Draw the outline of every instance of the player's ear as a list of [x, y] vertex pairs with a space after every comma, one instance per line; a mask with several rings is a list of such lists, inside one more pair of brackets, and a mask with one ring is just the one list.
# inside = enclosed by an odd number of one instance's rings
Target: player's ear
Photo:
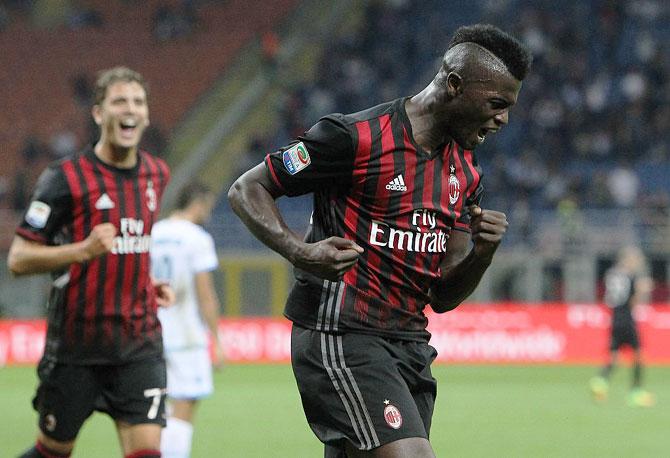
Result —
[[102, 111], [100, 105], [96, 104], [97, 105], [93, 105], [91, 113], [94, 120], [99, 127], [102, 123]]
[[450, 98], [453, 98], [462, 93], [463, 89], [463, 78], [457, 72], [453, 71], [448, 73], [446, 83], [447, 93]]

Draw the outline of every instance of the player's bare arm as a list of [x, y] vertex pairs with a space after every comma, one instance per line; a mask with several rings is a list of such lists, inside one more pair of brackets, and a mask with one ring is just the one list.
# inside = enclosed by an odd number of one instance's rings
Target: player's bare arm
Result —
[[116, 229], [112, 223], [104, 223], [94, 227], [88, 237], [84, 241], [56, 246], [50, 246], [28, 240], [18, 235], [13, 238], [8, 257], [8, 266], [13, 275], [22, 275], [48, 272], [64, 268], [74, 263], [79, 263], [88, 261], [111, 251], [116, 233]]
[[194, 277], [195, 281], [196, 292], [198, 299], [198, 303], [201, 315], [208, 327], [213, 344], [214, 349], [213, 360], [213, 364], [216, 368], [220, 368], [223, 364], [224, 360], [223, 346], [219, 334], [218, 327], [220, 303], [214, 287], [214, 281], [212, 273], [208, 271], [196, 273]]
[[[482, 209], [476, 205], [469, 209], [471, 217], [471, 234], [460, 231], [453, 231], [447, 244], [447, 255], [441, 267], [442, 275], [431, 287], [431, 305], [434, 310], [441, 313], [454, 309], [473, 292], [490, 264], [508, 226], [505, 214], [497, 211]], [[469, 252], [470, 240], [474, 245]]]
[[284, 193], [268, 178], [264, 164], [260, 164], [242, 175], [230, 188], [228, 195], [232, 208], [254, 235], [266, 245], [284, 257], [297, 267], [322, 278], [337, 280], [356, 263], [363, 249], [353, 241], [338, 237], [333, 237], [313, 243], [305, 243], [286, 225], [274, 201]]

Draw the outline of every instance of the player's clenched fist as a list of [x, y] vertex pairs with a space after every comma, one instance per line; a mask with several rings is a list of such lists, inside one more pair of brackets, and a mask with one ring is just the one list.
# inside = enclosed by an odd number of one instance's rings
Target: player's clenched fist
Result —
[[354, 242], [350, 240], [338, 237], [332, 237], [314, 243], [306, 244], [304, 248], [295, 258], [294, 265], [319, 277], [331, 280], [336, 280], [346, 273], [357, 261], [359, 256], [365, 250]]
[[88, 259], [92, 259], [110, 252], [113, 246], [114, 238], [117, 232], [115, 226], [111, 223], [102, 223], [94, 227], [88, 237], [85, 239], [84, 248]]
[[471, 219], [470, 223], [473, 242], [476, 256], [483, 260], [490, 261], [501, 241], [508, 227], [508, 222], [504, 213], [492, 210], [485, 210], [476, 205], [468, 207]]

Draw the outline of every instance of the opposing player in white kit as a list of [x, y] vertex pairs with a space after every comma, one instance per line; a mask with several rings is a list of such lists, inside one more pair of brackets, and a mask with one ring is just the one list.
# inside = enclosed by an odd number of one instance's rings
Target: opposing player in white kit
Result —
[[162, 434], [161, 451], [164, 458], [187, 458], [190, 454], [193, 429], [193, 418], [197, 401], [213, 393], [212, 365], [208, 350], [208, 334], [213, 339], [215, 366], [222, 363], [222, 348], [217, 329], [219, 302], [213, 284], [212, 273], [219, 265], [212, 236], [200, 226], [209, 219], [214, 202], [214, 197], [209, 188], [199, 183], [191, 183], [181, 192], [176, 209], [168, 218], [160, 221], [153, 227], [151, 255], [153, 276], [157, 279], [169, 282], [175, 292], [176, 300], [174, 305], [159, 311], [159, 318], [162, 324], [165, 353], [167, 364], [167, 386], [169, 403], [167, 425]]

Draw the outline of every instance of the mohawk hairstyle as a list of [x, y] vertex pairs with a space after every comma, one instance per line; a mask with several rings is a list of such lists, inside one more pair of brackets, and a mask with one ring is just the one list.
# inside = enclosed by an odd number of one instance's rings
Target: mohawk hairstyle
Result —
[[527, 75], [530, 69], [532, 61], [532, 56], [528, 48], [514, 37], [494, 26], [489, 24], [475, 24], [473, 25], [460, 27], [455, 32], [448, 47], [450, 49], [459, 44], [468, 42], [477, 44], [483, 47], [501, 59], [511, 74], [519, 80], [523, 80]]

